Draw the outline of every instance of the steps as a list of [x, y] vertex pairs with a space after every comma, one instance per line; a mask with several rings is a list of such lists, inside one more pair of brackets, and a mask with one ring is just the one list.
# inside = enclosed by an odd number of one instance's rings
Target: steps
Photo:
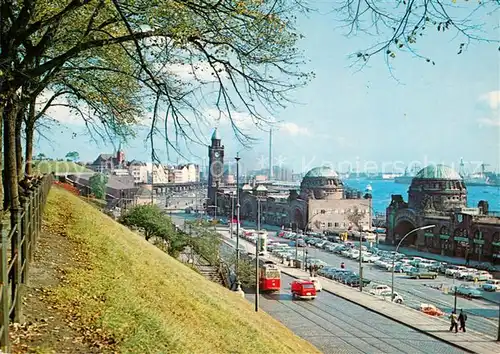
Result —
[[198, 265], [197, 267], [200, 273], [206, 278], [211, 281], [215, 282], [219, 284], [223, 284], [223, 282], [217, 268], [212, 266], [206, 265]]

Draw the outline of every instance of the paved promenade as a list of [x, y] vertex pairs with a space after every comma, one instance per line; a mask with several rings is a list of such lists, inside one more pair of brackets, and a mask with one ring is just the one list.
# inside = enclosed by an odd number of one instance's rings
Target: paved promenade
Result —
[[[358, 290], [325, 278], [321, 278], [323, 289], [335, 295], [395, 321], [406, 325], [416, 330], [427, 334], [435, 338], [449, 343], [463, 350], [475, 353], [500, 353], [500, 343], [491, 338], [480, 333], [469, 330], [466, 334], [461, 332], [457, 333], [449, 332], [449, 321], [446, 316], [442, 318], [431, 317], [413, 309], [403, 306], [363, 293]], [[270, 256], [280, 267], [283, 273], [293, 277], [308, 277], [308, 272], [283, 265], [276, 259]], [[240, 238], [240, 247], [247, 249], [251, 254], [255, 246]], [[234, 238], [231, 240], [228, 232], [219, 229], [220, 234], [229, 241], [234, 244]]]

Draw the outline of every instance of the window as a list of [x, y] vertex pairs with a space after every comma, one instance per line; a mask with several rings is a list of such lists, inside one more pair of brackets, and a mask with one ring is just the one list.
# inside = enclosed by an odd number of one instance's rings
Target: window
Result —
[[335, 227], [339, 227], [339, 223], [337, 222], [335, 222]]
[[332, 228], [332, 223], [330, 221], [328, 224], [329, 229], [331, 226]]

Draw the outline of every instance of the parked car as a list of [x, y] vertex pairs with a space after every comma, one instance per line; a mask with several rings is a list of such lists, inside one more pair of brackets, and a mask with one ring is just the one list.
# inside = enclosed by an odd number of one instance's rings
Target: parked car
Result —
[[407, 273], [408, 277], [414, 279], [436, 279], [438, 275], [438, 273], [424, 270], [425, 269], [420, 269], [416, 270], [413, 270]]
[[[354, 275], [345, 280], [345, 284], [350, 286], [353, 287], [359, 287], [360, 285], [360, 279], [358, 275]], [[370, 284], [371, 282], [369, 279], [363, 278], [362, 282], [364, 287]]]
[[482, 297], [482, 295], [481, 291], [476, 288], [466, 284], [462, 284], [461, 286], [455, 287], [456, 289], [457, 294], [473, 298], [478, 298]]
[[395, 292], [392, 294], [391, 295], [391, 291], [383, 291], [379, 296], [386, 300], [390, 300], [392, 295], [393, 295], [392, 300], [392, 302], [394, 302], [398, 304], [402, 304], [404, 301], [402, 296], [396, 292]]
[[314, 285], [317, 292], [323, 291], [322, 290], [322, 284], [320, 282], [318, 278], [314, 277], [310, 277], [307, 279], [314, 283]]
[[458, 271], [456, 274], [456, 278], [461, 279], [465, 279], [470, 275], [475, 273], [479, 271], [478, 270], [474, 268], [467, 268], [459, 270]]
[[473, 273], [469, 273], [465, 278], [466, 280], [473, 281], [484, 281], [488, 280], [493, 279], [493, 277], [489, 272], [485, 271], [480, 271]]
[[386, 285], [375, 284], [374, 283], [369, 291], [370, 294], [380, 296], [382, 293], [387, 292], [391, 292], [392, 290], [392, 288]]
[[464, 266], [459, 266], [451, 265], [449, 266], [448, 266], [445, 272], [445, 274], [446, 276], [457, 277], [458, 274], [457, 274], [460, 270], [464, 270], [468, 268]]
[[485, 291], [492, 292], [498, 291], [496, 290], [500, 289], [500, 280], [496, 279], [489, 279], [491, 280], [487, 280], [485, 284], [482, 285], [482, 289]]

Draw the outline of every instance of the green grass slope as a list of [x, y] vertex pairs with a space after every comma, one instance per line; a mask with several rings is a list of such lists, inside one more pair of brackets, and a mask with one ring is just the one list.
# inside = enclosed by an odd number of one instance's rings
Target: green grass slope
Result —
[[44, 160], [40, 161], [34, 161], [34, 168], [37, 172], [44, 173], [66, 173], [87, 172], [92, 172], [91, 170], [85, 167], [73, 162], [67, 161], [55, 161]]
[[311, 344], [295, 335], [275, 319], [263, 312], [255, 313], [251, 304], [234, 293], [208, 280], [158, 249], [136, 234], [102, 214], [97, 210], [64, 190], [54, 187], [50, 193], [45, 214], [45, 226], [48, 231], [72, 239], [78, 246], [77, 261], [66, 275], [66, 280], [56, 288], [55, 293], [59, 308], [66, 308], [82, 322], [99, 331], [114, 344], [119, 353], [285, 353], [320, 353]]

